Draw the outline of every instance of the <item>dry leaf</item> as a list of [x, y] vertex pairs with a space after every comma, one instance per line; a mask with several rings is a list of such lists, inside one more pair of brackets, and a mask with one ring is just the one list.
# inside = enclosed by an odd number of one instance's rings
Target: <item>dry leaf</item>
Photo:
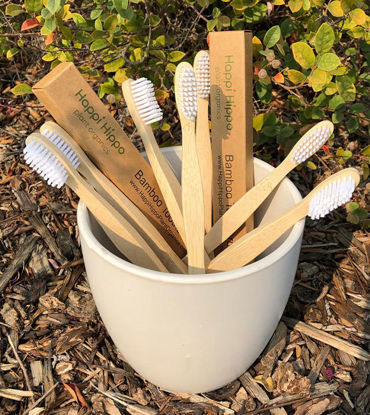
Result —
[[77, 386], [77, 385], [73, 383], [69, 384], [63, 383], [63, 384], [66, 389], [71, 395], [75, 402], [79, 404], [80, 406], [85, 408], [89, 408], [89, 407], [81, 392]]
[[254, 378], [254, 379], [257, 383], [261, 384], [265, 389], [266, 391], [271, 392], [274, 390], [274, 385], [273, 381], [271, 377], [264, 378], [263, 375], [259, 375]]
[[291, 363], [286, 363], [278, 362], [278, 365], [272, 377], [276, 385], [276, 389], [274, 391], [274, 396], [285, 393], [294, 394], [304, 395], [308, 394], [311, 386], [310, 381], [308, 378], [301, 375], [294, 371], [294, 369]]

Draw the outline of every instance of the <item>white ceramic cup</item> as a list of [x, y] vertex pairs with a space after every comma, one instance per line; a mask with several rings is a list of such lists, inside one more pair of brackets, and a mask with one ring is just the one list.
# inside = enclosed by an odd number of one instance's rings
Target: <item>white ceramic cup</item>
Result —
[[[242, 268], [226, 272], [203, 275], [182, 275], [163, 273], [141, 268], [118, 257], [95, 221], [90, 215], [84, 205], [80, 202], [77, 215], [83, 255], [89, 283], [100, 315], [112, 339], [128, 363], [140, 374], [155, 385], [169, 391], [196, 393], [211, 391], [225, 385], [244, 373], [264, 349], [278, 324], [289, 297], [297, 266], [305, 220], [298, 223], [253, 263]], [[255, 213], [256, 224], [272, 220], [301, 200], [300, 193], [290, 180], [284, 179], [280, 186]], [[181, 169], [181, 146], [163, 150], [178, 175]], [[254, 159], [255, 182], [259, 181], [274, 168], [260, 160]]]

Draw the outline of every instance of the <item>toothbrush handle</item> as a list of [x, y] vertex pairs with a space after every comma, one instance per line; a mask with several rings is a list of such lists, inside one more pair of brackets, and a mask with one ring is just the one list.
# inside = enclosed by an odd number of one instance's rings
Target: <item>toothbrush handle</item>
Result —
[[160, 233], [141, 211], [108, 179], [94, 166], [90, 160], [86, 157], [80, 166], [82, 174], [87, 178], [88, 182], [92, 184], [98, 193], [105, 199], [128, 221], [134, 226], [170, 272], [183, 274], [187, 273], [187, 268], [185, 264], [173, 250]]
[[132, 225], [127, 221], [98, 193], [92, 188], [76, 172], [68, 178], [67, 183], [75, 192], [94, 216], [103, 226], [108, 236], [125, 257], [126, 257], [135, 264], [149, 269], [153, 269], [158, 271], [167, 272], [167, 270], [154, 252]]
[[142, 122], [135, 123], [142, 138], [149, 161], [152, 168], [159, 187], [163, 195], [169, 212], [183, 241], [185, 242], [185, 238], [184, 223], [182, 211], [182, 204], [181, 187], [179, 182], [163, 153], [160, 150], [152, 130], [150, 126], [144, 126], [138, 127]]
[[150, 125], [145, 125], [138, 111], [132, 94], [130, 88], [131, 80], [127, 80], [122, 85], [122, 90], [128, 109], [133, 120], [141, 137], [151, 166], [159, 187], [163, 196], [172, 219], [182, 239], [185, 243], [184, 227], [182, 211], [181, 192], [181, 187], [177, 178], [164, 155], [160, 150]]
[[183, 149], [182, 162], [182, 205], [185, 231], [188, 262], [188, 272], [191, 274], [205, 273], [204, 233], [204, 210], [202, 184], [200, 171], [196, 149], [195, 134], [195, 128], [194, 123], [182, 119], [182, 145]]
[[198, 100], [198, 111], [196, 129], [196, 140], [198, 160], [201, 173], [203, 193], [205, 217], [205, 233], [209, 232], [212, 226], [212, 174], [213, 170], [212, 165], [212, 153], [209, 128], [208, 119], [208, 99], [200, 98]]
[[209, 232], [205, 235], [205, 244], [206, 250], [209, 254], [231, 235], [249, 218], [268, 196], [294, 166], [287, 158], [285, 161], [247, 192], [231, 207], [223, 215], [213, 226]]
[[282, 235], [296, 223], [307, 215], [307, 203], [304, 200], [297, 205], [290, 209], [277, 219], [271, 222], [256, 228], [239, 239], [218, 255], [212, 260], [206, 272], [223, 271], [239, 268], [249, 263], [271, 245]]

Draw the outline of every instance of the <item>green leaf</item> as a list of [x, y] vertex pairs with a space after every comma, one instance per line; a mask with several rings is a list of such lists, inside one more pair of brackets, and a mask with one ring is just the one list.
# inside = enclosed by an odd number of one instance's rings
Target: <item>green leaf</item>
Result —
[[349, 202], [347, 208], [348, 206], [348, 209], [352, 212], [353, 212], [359, 208], [359, 207], [358, 203], [354, 202]]
[[53, 16], [60, 8], [61, 6], [61, 4], [60, 0], [48, 0], [47, 4], [47, 8]]
[[93, 9], [90, 14], [90, 18], [93, 20], [95, 20], [102, 14], [103, 10], [104, 9], [97, 8], [95, 9]]
[[150, 15], [151, 23], [152, 27], [156, 27], [161, 21], [161, 18], [159, 16], [152, 14]]
[[334, 110], [332, 111], [343, 109], [345, 104], [345, 102], [343, 98], [339, 95], [335, 95], [334, 97], [330, 99], [329, 104], [329, 109]]
[[28, 94], [32, 93], [32, 87], [27, 84], [21, 83], [19, 84], [18, 84], [12, 89], [11, 90], [12, 93], [16, 95], [21, 95]]
[[253, 118], [253, 127], [257, 132], [261, 130], [263, 126], [264, 120], [264, 113], [262, 113], [255, 116]]
[[129, 78], [127, 76], [126, 73], [126, 69], [118, 69], [114, 76], [114, 80], [119, 83], [121, 83]]
[[293, 83], [297, 85], [305, 81], [306, 77], [303, 73], [297, 70], [293, 69], [289, 69], [287, 72], [288, 76], [288, 79]]
[[57, 25], [57, 20], [54, 16], [50, 18], [45, 20], [44, 25], [44, 26], [49, 32], [53, 32], [56, 29]]
[[77, 26], [80, 26], [86, 24], [86, 21], [82, 15], [78, 13], [72, 13], [72, 17], [74, 22]]
[[358, 118], [352, 117], [348, 120], [347, 124], [347, 128], [350, 133], [354, 132], [355, 131], [359, 128], [359, 122]]
[[334, 31], [331, 26], [327, 23], [323, 23], [318, 30], [314, 39], [315, 43], [315, 48], [317, 52], [319, 54], [327, 52], [331, 49], [334, 43], [335, 37]]
[[325, 90], [325, 94], [329, 96], [334, 95], [337, 91], [337, 87], [335, 83], [333, 82], [329, 82]]
[[128, 0], [113, 0], [113, 3], [115, 8], [121, 17], [126, 18], [125, 14], [128, 7]]
[[109, 45], [109, 43], [104, 39], [97, 39], [90, 45], [90, 49], [91, 51], [95, 51], [103, 49]]
[[344, 117], [344, 113], [339, 111], [337, 111], [332, 114], [332, 122], [335, 124], [337, 124], [341, 122], [342, 120], [343, 122]]
[[43, 60], [47, 62], [50, 62], [58, 58], [59, 53], [57, 50], [56, 52], [52, 51], [53, 52], [50, 52], [46, 54], [42, 57], [42, 61]]
[[366, 146], [361, 152], [361, 154], [366, 156], [370, 156], [370, 145]]
[[335, 17], [342, 17], [344, 14], [341, 3], [341, 1], [337, 0], [333, 1], [328, 5], [328, 8], [331, 14]]
[[353, 101], [355, 100], [356, 96], [356, 88], [349, 77], [350, 76], [337, 76], [336, 79], [336, 83], [338, 90], [339, 93], [346, 102]]
[[185, 55], [185, 53], [183, 52], [177, 51], [173, 51], [168, 54], [168, 60], [171, 62], [177, 62], [181, 60]]
[[27, 11], [34, 13], [40, 12], [43, 6], [42, 0], [25, 0], [25, 4], [24, 2]]
[[364, 113], [366, 111], [365, 106], [361, 103], [356, 103], [352, 105], [351, 106], [349, 111], [353, 114]]
[[118, 23], [118, 19], [116, 15], [111, 15], [105, 19], [104, 22], [104, 29], [110, 32], [114, 32], [113, 31], [116, 27]]
[[117, 59], [104, 65], [104, 70], [107, 72], [115, 72], [119, 69], [124, 65], [124, 60], [123, 58], [119, 58]]
[[82, 44], [87, 44], [92, 42], [92, 37], [88, 32], [82, 31], [81, 32], [77, 32], [75, 37], [78, 42]]
[[336, 69], [340, 64], [340, 60], [338, 56], [334, 53], [324, 53], [319, 59], [318, 64], [318, 68], [325, 71], [331, 71]]
[[21, 6], [13, 4], [8, 4], [5, 9], [5, 14], [13, 17], [17, 16], [25, 12], [25, 11]]
[[296, 62], [300, 64], [303, 69], [308, 69], [313, 67], [315, 63], [315, 55], [311, 47], [307, 44], [303, 42], [297, 42], [291, 45], [292, 49], [294, 58]]
[[311, 161], [307, 161], [306, 164], [307, 167], [312, 170], [316, 170], [317, 168], [317, 166]]
[[207, 23], [207, 29], [208, 31], [212, 31], [215, 27], [217, 23], [217, 19], [211, 19], [213, 20], [209, 20]]
[[357, 216], [358, 216], [360, 220], [366, 219], [368, 216], [368, 211], [366, 209], [362, 208], [358, 208], [355, 212]]
[[363, 173], [363, 178], [365, 181], [369, 177], [370, 171], [369, 165], [364, 161], [363, 160], [361, 167], [362, 165]]
[[280, 25], [281, 30], [281, 34], [283, 38], [285, 38], [291, 36], [294, 26], [293, 22], [291, 18], [285, 18]]
[[169, 131], [171, 128], [171, 126], [167, 123], [164, 122], [161, 127], [161, 130], [164, 131]]
[[309, 119], [320, 119], [320, 120], [324, 118], [324, 112], [321, 108], [313, 106], [311, 107], [307, 107], [304, 111], [304, 116]]
[[327, 82], [327, 72], [324, 71], [320, 69], [315, 69], [309, 77], [309, 81], [311, 86], [315, 92], [320, 91], [322, 90], [324, 86]]
[[269, 48], [273, 47], [279, 40], [281, 36], [281, 30], [279, 26], [277, 25], [275, 25], [268, 30], [265, 35], [263, 41], [266, 47]]
[[61, 31], [63, 35], [63, 39], [69, 42], [71, 41], [73, 36], [71, 30], [66, 26], [62, 25], [58, 27]]
[[347, 222], [358, 225], [360, 221], [360, 219], [357, 215], [353, 213], [349, 213], [346, 218]]
[[298, 12], [302, 8], [303, 4], [303, 0], [289, 0], [288, 5], [289, 9], [294, 13]]
[[362, 25], [366, 22], [366, 18], [367, 18], [366, 14], [362, 9], [358, 8], [356, 9], [351, 11], [350, 14], [351, 19], [358, 25]]

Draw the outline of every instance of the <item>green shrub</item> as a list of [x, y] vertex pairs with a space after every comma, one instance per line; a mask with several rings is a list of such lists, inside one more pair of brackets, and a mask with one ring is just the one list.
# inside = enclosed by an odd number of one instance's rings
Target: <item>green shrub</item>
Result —
[[[40, 34], [44, 48], [41, 59], [52, 68], [64, 61], [74, 61], [83, 73], [99, 81], [99, 97], [107, 95], [120, 99], [120, 83], [128, 77], [140, 75], [150, 78], [156, 84], [158, 97], [165, 99], [170, 91], [176, 64], [183, 59], [190, 60], [196, 51], [204, 47], [207, 30], [252, 30], [254, 35], [253, 44], [255, 72], [255, 96], [260, 112], [254, 119], [254, 126], [258, 134], [257, 146], [276, 142], [283, 148], [290, 148], [307, 124], [329, 117], [336, 124], [344, 126], [351, 134], [366, 127], [369, 111], [363, 103], [370, 79], [368, 68], [370, 53], [369, 18], [366, 13], [368, 7], [363, 0], [337, 0], [326, 2], [322, 0], [262, 0], [189, 0], [185, 1], [161, 0], [152, 1], [134, 0], [71, 0], [26, 0], [19, 5], [8, 4], [4, 12], [14, 32]], [[29, 46], [36, 40], [32, 37], [0, 37], [0, 54], [12, 61], [33, 53]], [[344, 154], [329, 153], [345, 164], [353, 155], [343, 149]], [[360, 155], [364, 171], [368, 171], [368, 155]], [[25, 85], [13, 89], [13, 93], [30, 93]], [[8, 30], [8, 26], [3, 25], [2, 31]]]

